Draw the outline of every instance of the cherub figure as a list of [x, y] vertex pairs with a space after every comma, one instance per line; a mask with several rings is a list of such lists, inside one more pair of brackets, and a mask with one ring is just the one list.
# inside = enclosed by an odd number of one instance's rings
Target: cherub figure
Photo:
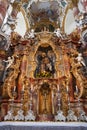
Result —
[[59, 4], [62, 8], [65, 8], [67, 5], [67, 1], [65, 0], [57, 0]]
[[13, 57], [8, 57], [8, 59], [7, 60], [3, 60], [7, 65], [6, 66], [6, 70], [11, 66], [14, 61], [14, 57], [12, 56]]
[[10, 3], [14, 3], [16, 1], [14, 0], [9, 0]]
[[79, 64], [81, 64], [86, 67], [86, 65], [81, 53], [78, 53], [78, 57], [77, 55], [76, 60], [77, 60]]
[[54, 35], [55, 33], [57, 37], [62, 38], [61, 32], [59, 28], [58, 28], [54, 31]]
[[35, 36], [34, 29], [31, 29], [31, 30], [28, 35], [29, 38], [34, 38]]

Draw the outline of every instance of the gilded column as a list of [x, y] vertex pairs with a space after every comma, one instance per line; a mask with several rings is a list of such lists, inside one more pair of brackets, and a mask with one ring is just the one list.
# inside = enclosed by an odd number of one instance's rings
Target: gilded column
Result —
[[23, 88], [24, 90], [24, 83], [26, 76], [27, 62], [27, 57], [28, 56], [24, 55], [22, 60], [21, 67], [20, 69], [21, 73], [19, 77], [18, 86], [18, 96], [20, 100], [20, 96], [22, 96], [20, 94], [22, 90]]

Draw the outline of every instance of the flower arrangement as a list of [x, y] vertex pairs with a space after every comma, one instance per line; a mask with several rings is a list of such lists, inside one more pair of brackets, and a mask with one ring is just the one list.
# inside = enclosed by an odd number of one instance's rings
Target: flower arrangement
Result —
[[42, 73], [37, 73], [36, 76], [36, 78], [44, 77], [48, 77], [48, 78], [52, 76], [52, 73], [48, 72], [40, 72]]

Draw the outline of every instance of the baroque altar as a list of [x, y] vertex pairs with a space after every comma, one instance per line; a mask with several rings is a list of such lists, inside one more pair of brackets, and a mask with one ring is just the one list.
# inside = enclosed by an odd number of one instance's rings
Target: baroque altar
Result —
[[[82, 56], [78, 50], [78, 44], [74, 43], [73, 34], [69, 36], [58, 37], [55, 33], [45, 30], [39, 33], [33, 33], [31, 36], [26, 34], [24, 39], [20, 37], [20, 35], [14, 32], [12, 32], [11, 36], [12, 44], [11, 46], [12, 54], [8, 59], [4, 61], [6, 64], [3, 78], [2, 95], [2, 103], [1, 107], [2, 111], [2, 119], [9, 120], [19, 120], [50, 121], [67, 121], [65, 120], [74, 121], [80, 120], [83, 121], [87, 121], [87, 118], [85, 114], [87, 113], [86, 103], [87, 95], [87, 69], [85, 61], [83, 61]], [[61, 117], [62, 115], [62, 119], [58, 118]], [[80, 117], [82, 113], [82, 117], [78, 118]], [[85, 71], [86, 73], [83, 72]], [[10, 117], [11, 114], [11, 119]], [[18, 118], [21, 117], [20, 119]]]

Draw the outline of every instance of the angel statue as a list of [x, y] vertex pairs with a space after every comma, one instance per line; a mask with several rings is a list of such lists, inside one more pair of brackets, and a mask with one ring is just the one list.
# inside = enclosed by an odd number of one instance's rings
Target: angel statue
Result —
[[14, 3], [16, 1], [14, 0], [9, 0], [10, 3]]
[[60, 28], [58, 28], [54, 30], [54, 33], [57, 37], [62, 38], [62, 34], [61, 33]]
[[57, 0], [59, 4], [62, 8], [65, 8], [67, 5], [67, 1], [65, 0]]
[[86, 66], [86, 65], [81, 53], [78, 53], [78, 57], [77, 55], [76, 59], [80, 65], [81, 63], [85, 68]]
[[14, 57], [12, 56], [13, 57], [8, 57], [8, 59], [7, 60], [3, 60], [6, 64], [6, 70], [11, 66], [14, 61]]
[[28, 38], [34, 38], [35, 36], [34, 29], [31, 29], [31, 30], [28, 35]]

